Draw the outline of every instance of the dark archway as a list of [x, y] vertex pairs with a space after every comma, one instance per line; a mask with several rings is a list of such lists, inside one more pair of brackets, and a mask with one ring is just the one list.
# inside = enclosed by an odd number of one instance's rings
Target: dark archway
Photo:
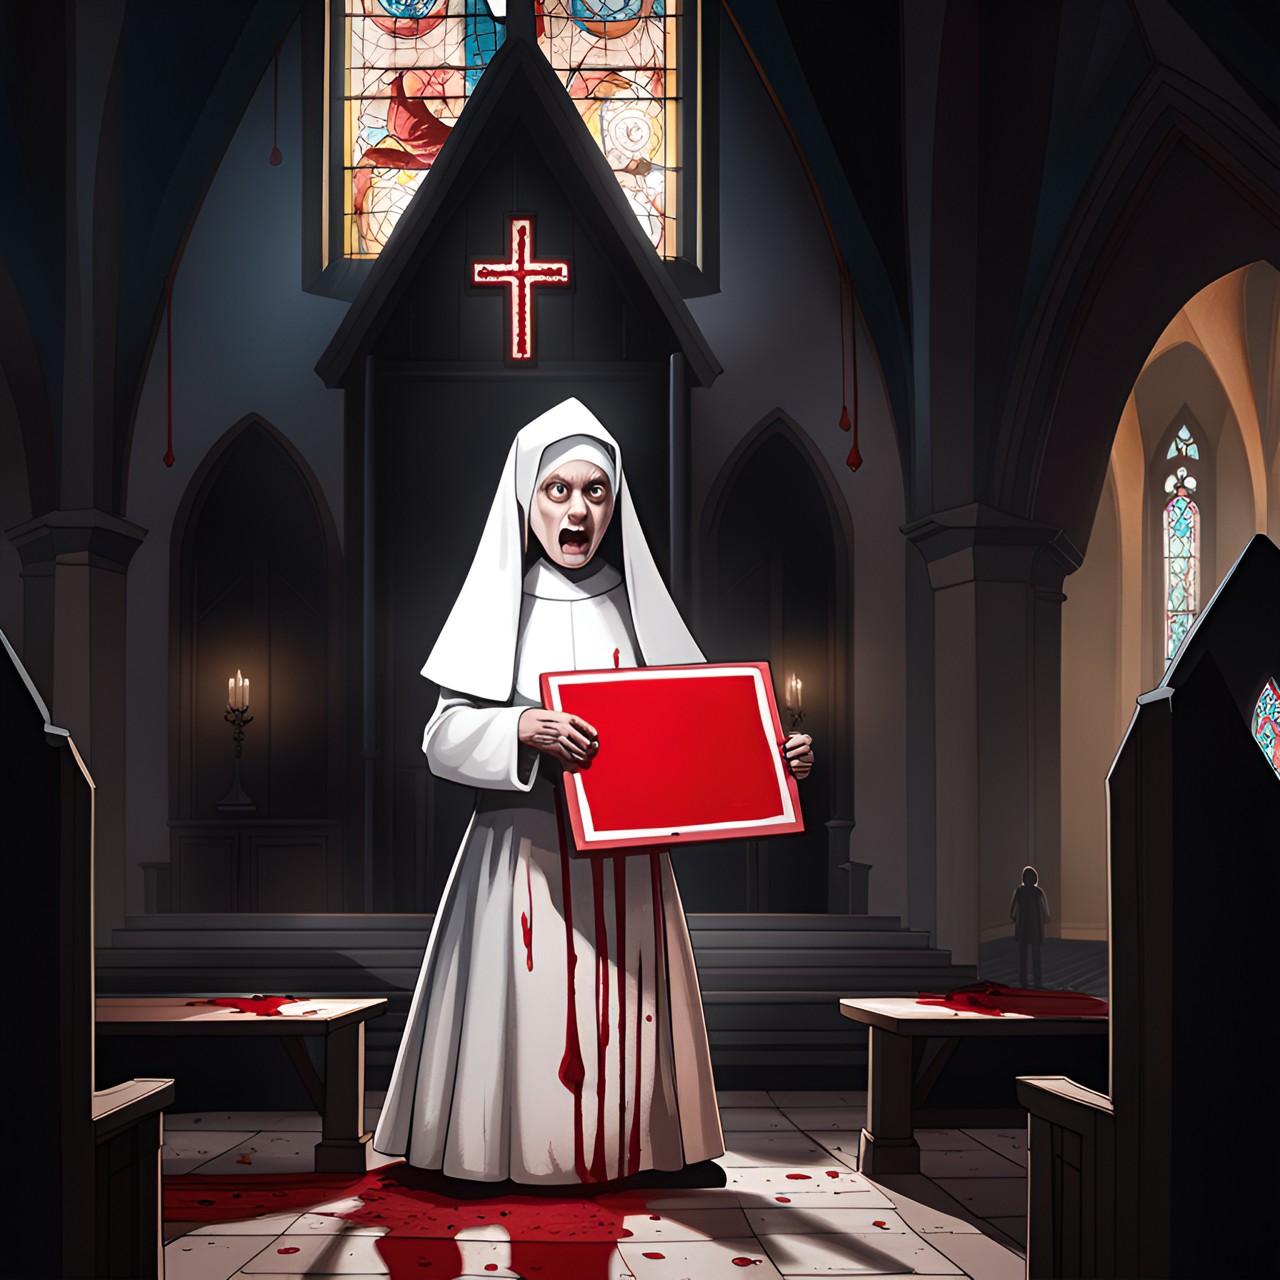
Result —
[[[259, 418], [249, 416], [224, 436], [194, 478], [176, 519], [172, 551], [170, 680], [171, 742], [170, 808], [176, 905], [179, 910], [337, 910], [341, 894], [339, 822], [343, 815], [338, 548], [333, 522], [313, 474], [282, 435]], [[248, 812], [219, 807], [230, 788], [233, 757], [231, 728], [224, 720], [228, 677], [240, 669], [254, 688], [241, 768], [242, 785], [255, 806]]]
[[1280, 166], [1256, 147], [1249, 124], [1225, 111], [1222, 103], [1201, 101], [1194, 86], [1157, 77], [1133, 106], [1087, 201], [1082, 201], [1025, 335], [1004, 413], [997, 480], [998, 506], [1061, 530], [1083, 555], [1122, 407], [1160, 333], [1186, 301], [1211, 282], [1253, 261], [1280, 261]]
[[852, 758], [849, 620], [851, 607], [851, 525], [833, 478], [802, 429], [778, 409], [753, 428], [728, 461], [709, 498], [703, 532], [702, 639], [711, 661], [769, 660], [785, 724], [785, 683], [794, 672], [803, 680], [803, 729], [816, 739], [816, 764], [801, 793], [807, 829], [803, 836], [741, 843], [737, 875], [726, 874], [725, 855], [690, 854], [679, 860], [685, 903], [692, 910], [783, 912], [843, 911], [848, 909], [847, 836], [853, 809], [847, 762]]

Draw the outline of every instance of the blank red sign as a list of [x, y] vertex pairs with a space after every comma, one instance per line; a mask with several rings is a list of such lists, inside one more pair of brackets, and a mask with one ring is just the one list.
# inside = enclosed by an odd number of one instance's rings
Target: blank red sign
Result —
[[598, 730], [600, 748], [589, 769], [565, 776], [569, 813], [578, 850], [627, 848], [781, 834], [803, 830], [796, 788], [780, 749], [785, 737], [779, 721], [767, 664], [701, 664], [690, 666], [544, 674], [542, 680], [544, 705], [579, 715]]

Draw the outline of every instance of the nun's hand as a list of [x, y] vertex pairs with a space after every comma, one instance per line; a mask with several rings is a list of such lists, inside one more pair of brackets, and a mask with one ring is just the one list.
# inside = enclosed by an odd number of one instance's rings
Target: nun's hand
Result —
[[798, 781], [805, 778], [812, 769], [814, 758], [812, 747], [812, 740], [809, 735], [800, 733], [791, 733], [782, 747], [789, 768]]
[[591, 759], [597, 754], [599, 746], [597, 729], [581, 718], [570, 713], [535, 707], [524, 711], [519, 719], [518, 738], [522, 744], [533, 747], [555, 758], [571, 771], [590, 767]]

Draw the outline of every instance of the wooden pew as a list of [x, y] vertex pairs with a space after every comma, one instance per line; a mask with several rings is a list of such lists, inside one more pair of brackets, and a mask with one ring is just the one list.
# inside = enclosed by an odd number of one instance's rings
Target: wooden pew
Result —
[[[1268, 680], [1280, 680], [1280, 547], [1257, 534], [1206, 607], [1157, 688], [1143, 695], [1108, 778], [1110, 821], [1110, 1094], [1094, 1093], [1060, 1077], [1021, 1077], [1018, 1096], [1029, 1111], [1028, 1277], [1149, 1277], [1263, 1275], [1275, 1269], [1264, 1224], [1272, 1213], [1269, 1156], [1277, 1125], [1265, 1067], [1268, 1018], [1264, 994], [1274, 961], [1280, 778], [1253, 735], [1254, 708]], [[1261, 1155], [1261, 1178], [1250, 1172], [1254, 1152]]]
[[11, 1115], [9, 1164], [23, 1192], [13, 1203], [21, 1218], [5, 1243], [5, 1274], [28, 1277], [147, 1278], [163, 1274], [160, 1204], [161, 1111], [173, 1098], [172, 1080], [132, 1080], [97, 1090], [94, 1067], [93, 782], [68, 732], [51, 724], [48, 710], [6, 637], [0, 631], [0, 826], [6, 908], [4, 951], [12, 1038], [5, 1052], [6, 1099]]

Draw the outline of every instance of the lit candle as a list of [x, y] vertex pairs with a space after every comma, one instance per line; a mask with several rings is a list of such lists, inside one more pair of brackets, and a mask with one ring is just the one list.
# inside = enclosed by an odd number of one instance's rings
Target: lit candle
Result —
[[796, 707], [797, 711], [802, 711], [802, 682], [798, 677], [795, 679], [796, 695]]
[[242, 705], [245, 710], [249, 708], [250, 690], [250, 681], [246, 677], [243, 682], [243, 701]]
[[233, 709], [234, 705], [235, 691], [235, 682], [234, 677], [229, 677], [228, 682], [227, 703], [228, 709]]

